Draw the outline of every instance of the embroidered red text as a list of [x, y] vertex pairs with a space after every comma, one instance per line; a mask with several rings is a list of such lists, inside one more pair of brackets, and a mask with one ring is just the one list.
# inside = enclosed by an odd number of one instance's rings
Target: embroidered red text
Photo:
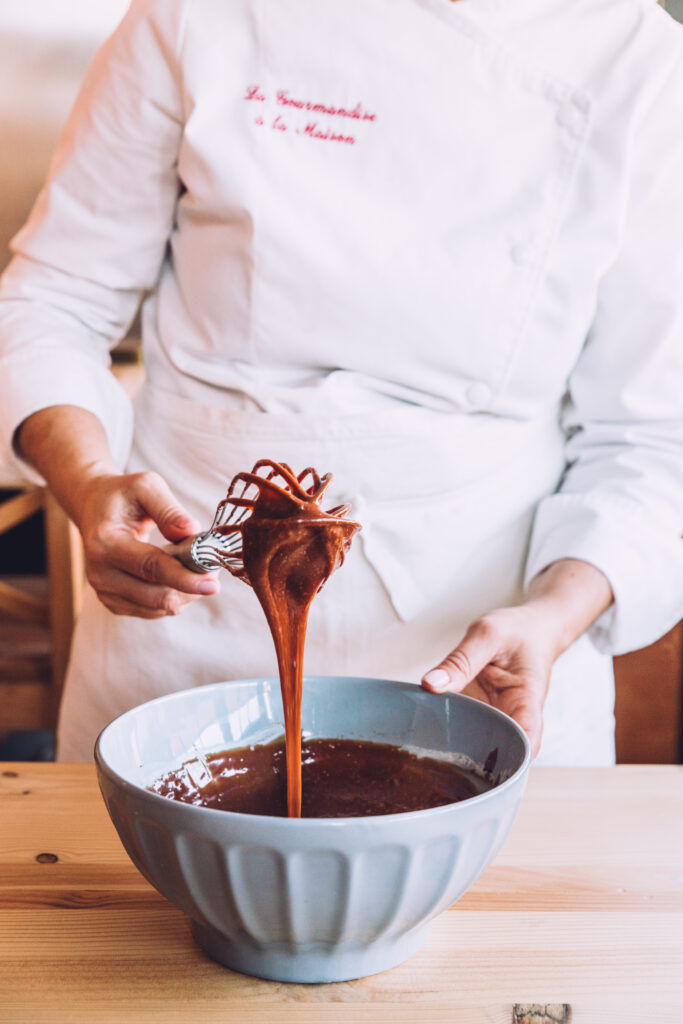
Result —
[[351, 118], [357, 120], [369, 121], [374, 122], [376, 118], [376, 114], [365, 110], [360, 102], [350, 109], [343, 107], [337, 107], [320, 103], [314, 103], [310, 101], [292, 98], [288, 95], [288, 90], [277, 90], [277, 100], [278, 104], [315, 113]]
[[[343, 131], [334, 130], [331, 122], [326, 118], [344, 118], [353, 122], [353, 128], [362, 134], [365, 129], [359, 127], [363, 123], [375, 123], [377, 115], [367, 109], [360, 101], [351, 107], [336, 106], [298, 98], [290, 96], [289, 90], [283, 89], [277, 90], [274, 97], [263, 90], [259, 83], [248, 85], [242, 99], [269, 105], [273, 104], [286, 109], [269, 120], [266, 108], [261, 108], [252, 122], [258, 126], [285, 133], [291, 130], [291, 134], [319, 140], [343, 143], [347, 145], [355, 145], [359, 140], [356, 134], [347, 134]], [[315, 113], [320, 117], [315, 120], [307, 120], [297, 112]], [[336, 128], [343, 127], [336, 121]]]
[[309, 122], [304, 129], [303, 134], [318, 139], [341, 142], [353, 145], [356, 141], [354, 136], [347, 136], [327, 130], [319, 128], [317, 122]]

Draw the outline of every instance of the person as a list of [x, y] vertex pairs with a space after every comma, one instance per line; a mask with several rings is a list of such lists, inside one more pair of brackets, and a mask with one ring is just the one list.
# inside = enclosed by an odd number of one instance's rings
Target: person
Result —
[[[122, 24], [95, 57], [30, 219], [16, 238], [0, 292], [0, 408], [4, 454], [29, 480], [46, 481], [82, 532], [90, 587], [76, 631], [59, 725], [58, 758], [89, 759], [97, 732], [121, 711], [159, 694], [213, 681], [274, 673], [273, 647], [254, 595], [236, 580], [190, 574], [162, 548], [208, 525], [231, 476], [265, 457], [335, 473], [330, 505], [351, 497], [363, 530], [349, 558], [312, 606], [305, 671], [420, 681], [432, 690], [463, 690], [509, 711], [527, 731], [541, 762], [596, 764], [614, 761], [612, 655], [651, 643], [683, 614], [683, 260], [683, 43], [679, 27], [650, 1], [468, 0], [277, 1], [134, 0]], [[124, 335], [141, 301], [146, 382], [133, 407], [108, 370], [108, 349]]]

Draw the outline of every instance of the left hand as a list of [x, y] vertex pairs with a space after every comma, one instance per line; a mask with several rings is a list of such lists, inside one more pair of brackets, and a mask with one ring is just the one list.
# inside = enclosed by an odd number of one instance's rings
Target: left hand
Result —
[[486, 702], [511, 716], [527, 733], [535, 757], [540, 748], [543, 723], [542, 713], [553, 663], [613, 602], [611, 585], [601, 571], [591, 564], [578, 559], [566, 558], [550, 564], [530, 582], [523, 604], [494, 610], [474, 621], [457, 647], [441, 662], [423, 677], [422, 686], [434, 692], [458, 691]]
[[495, 610], [474, 621], [457, 647], [437, 666], [426, 674], [422, 681], [424, 687], [434, 692], [457, 691], [484, 701], [509, 715], [524, 729], [530, 741], [534, 757], [540, 748], [543, 723], [542, 712], [548, 688], [551, 668], [556, 655], [554, 647], [543, 638], [548, 634], [538, 609], [521, 605]]

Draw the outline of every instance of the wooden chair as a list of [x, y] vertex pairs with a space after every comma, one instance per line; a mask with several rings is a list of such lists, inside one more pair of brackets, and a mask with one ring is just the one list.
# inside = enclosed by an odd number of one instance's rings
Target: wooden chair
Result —
[[5, 618], [46, 628], [49, 635], [49, 659], [47, 665], [41, 656], [23, 658], [10, 652], [2, 659], [0, 671], [0, 731], [15, 729], [54, 729], [56, 722], [75, 620], [81, 602], [84, 579], [82, 548], [78, 532], [46, 488], [33, 488], [22, 491], [0, 504], [0, 533], [4, 533], [43, 509], [48, 585], [47, 598], [43, 599], [5, 581], [0, 581], [0, 612]]
[[[45, 518], [45, 543], [47, 566], [47, 597], [43, 599], [0, 580], [0, 615], [47, 629], [49, 638], [49, 652], [46, 657], [15, 657], [9, 643], [0, 660], [0, 732], [15, 729], [53, 729], [56, 723], [75, 621], [81, 604], [85, 577], [82, 545], [78, 532], [46, 488], [23, 489], [0, 505], [0, 535], [43, 509]], [[133, 328], [131, 334], [115, 351], [112, 371], [132, 399], [142, 384], [144, 373], [139, 354], [139, 340]]]

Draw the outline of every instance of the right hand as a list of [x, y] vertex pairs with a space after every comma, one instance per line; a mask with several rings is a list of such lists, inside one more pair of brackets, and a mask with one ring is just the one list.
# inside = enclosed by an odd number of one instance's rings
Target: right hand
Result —
[[83, 483], [73, 504], [75, 521], [83, 538], [87, 577], [102, 603], [113, 613], [151, 619], [177, 614], [189, 603], [201, 596], [218, 593], [219, 583], [213, 574], [198, 575], [185, 568], [168, 553], [147, 541], [154, 524], [167, 540], [175, 543], [200, 531], [201, 526], [179, 505], [165, 481], [156, 473], [121, 474], [106, 472], [91, 477]]

